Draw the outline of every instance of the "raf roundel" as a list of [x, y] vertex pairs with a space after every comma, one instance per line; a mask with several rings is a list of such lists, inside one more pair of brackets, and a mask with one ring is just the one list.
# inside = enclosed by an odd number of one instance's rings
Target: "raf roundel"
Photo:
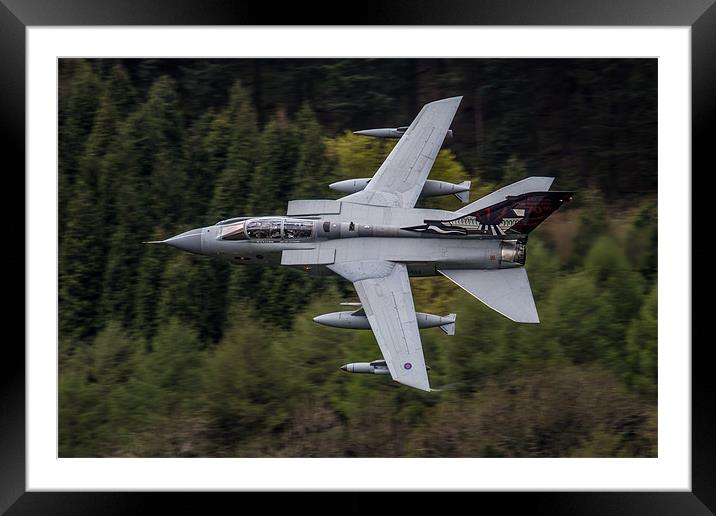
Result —
[[408, 362], [404, 364], [404, 369], [409, 370], [412, 368], [412, 364], [409, 362]]

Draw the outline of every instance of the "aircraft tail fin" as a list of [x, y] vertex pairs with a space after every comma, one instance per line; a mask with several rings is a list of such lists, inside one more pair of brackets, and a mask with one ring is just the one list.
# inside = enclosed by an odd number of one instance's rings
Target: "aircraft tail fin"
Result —
[[464, 203], [470, 202], [469, 201], [470, 189], [471, 185], [471, 181], [468, 180], [461, 183], [458, 186], [466, 188], [465, 190], [454, 194], [457, 199]]
[[455, 332], [455, 328], [456, 314], [452, 313], [444, 317], [451, 320], [451, 322], [445, 324], [440, 326], [440, 329], [446, 334], [450, 336], [454, 336]]
[[522, 266], [518, 268], [482, 270], [442, 270], [438, 271], [492, 309], [514, 321], [525, 323], [539, 323], [539, 319], [526, 271]]
[[575, 192], [551, 191], [544, 192], [533, 192], [509, 197], [503, 201], [470, 214], [475, 218], [477, 223], [486, 229], [492, 230], [493, 234], [502, 234], [511, 233], [528, 234], [543, 222], [565, 202], [570, 200]]

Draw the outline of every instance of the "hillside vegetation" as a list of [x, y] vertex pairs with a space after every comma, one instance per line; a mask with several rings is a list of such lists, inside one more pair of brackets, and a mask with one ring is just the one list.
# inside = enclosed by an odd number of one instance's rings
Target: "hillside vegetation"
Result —
[[[59, 135], [59, 456], [64, 457], [274, 456], [279, 457], [512, 457], [657, 456], [657, 333], [656, 60], [71, 60], [60, 60]], [[312, 316], [340, 309], [338, 302], [358, 300], [351, 285], [337, 277], [316, 278], [295, 270], [233, 266], [168, 248], [140, 244], [233, 216], [284, 214], [288, 199], [339, 197], [326, 186], [339, 179], [371, 176], [395, 143], [356, 136], [349, 130], [408, 124], [424, 102], [456, 94], [466, 95], [453, 126], [455, 138], [441, 151], [430, 177], [452, 181], [473, 180], [471, 200], [528, 175], [555, 175], [555, 188], [576, 190], [574, 200], [530, 235], [526, 265], [542, 323], [520, 326], [486, 307], [443, 277], [412, 279], [416, 310], [437, 314], [458, 313], [455, 337], [446, 337], [438, 328], [421, 331], [432, 386], [442, 390], [430, 393], [399, 387], [385, 377], [341, 373], [343, 363], [381, 358], [372, 332], [333, 329], [314, 324]], [[420, 206], [458, 209], [457, 199], [446, 197], [420, 201]]]

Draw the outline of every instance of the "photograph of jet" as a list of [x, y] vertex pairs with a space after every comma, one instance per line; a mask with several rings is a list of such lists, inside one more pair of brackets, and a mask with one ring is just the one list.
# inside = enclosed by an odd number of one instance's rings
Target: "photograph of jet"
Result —
[[332, 190], [349, 194], [336, 200], [289, 200], [286, 216], [237, 217], [188, 231], [162, 241], [147, 242], [165, 244], [187, 252], [219, 258], [237, 264], [297, 267], [316, 275], [335, 273], [353, 283], [361, 303], [350, 303], [356, 310], [329, 313], [313, 318], [318, 323], [339, 328], [372, 329], [384, 359], [343, 365], [340, 369], [353, 373], [388, 374], [398, 383], [426, 391], [431, 391], [419, 328], [439, 327], [450, 336], [455, 332], [455, 313], [445, 317], [415, 312], [409, 277], [414, 276], [445, 276], [491, 308], [517, 323], [540, 322], [525, 268], [528, 234], [572, 196], [574, 192], [550, 191], [553, 177], [529, 177], [495, 191], [455, 211], [414, 208], [420, 196], [454, 195], [467, 204], [471, 182], [456, 184], [426, 179], [446, 137], [452, 136], [450, 126], [463, 97], [459, 96], [427, 103], [409, 126], [358, 131], [363, 136], [400, 139], [372, 178], [351, 179], [330, 184]]

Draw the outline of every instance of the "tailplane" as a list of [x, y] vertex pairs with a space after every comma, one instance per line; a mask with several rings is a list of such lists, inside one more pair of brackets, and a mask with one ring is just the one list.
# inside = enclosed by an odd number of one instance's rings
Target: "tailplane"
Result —
[[524, 323], [539, 323], [539, 318], [525, 268], [520, 268], [481, 270], [442, 270], [438, 271], [492, 309], [514, 321]]

